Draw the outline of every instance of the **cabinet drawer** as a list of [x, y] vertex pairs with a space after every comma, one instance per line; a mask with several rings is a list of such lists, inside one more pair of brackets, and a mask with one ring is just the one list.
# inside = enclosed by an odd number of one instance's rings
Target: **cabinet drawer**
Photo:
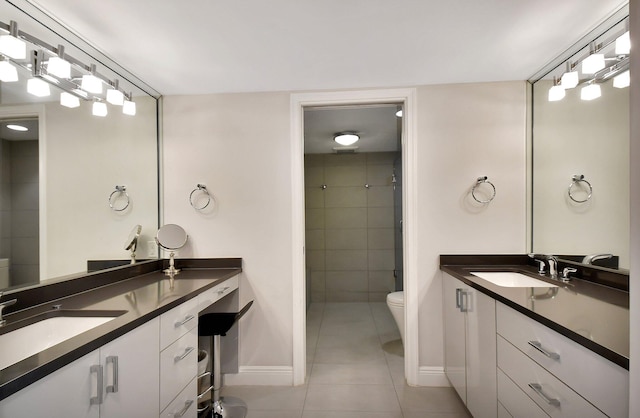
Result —
[[235, 276], [225, 281], [198, 295], [198, 312], [200, 312], [230, 293], [237, 289], [238, 289], [238, 276]]
[[[187, 385], [192, 380], [196, 377], [197, 371], [197, 359], [198, 345], [197, 326], [160, 353], [160, 410], [163, 410]], [[194, 394], [198, 391], [194, 389]]]
[[167, 407], [160, 415], [160, 418], [197, 418], [197, 379], [193, 379]]
[[160, 322], [160, 350], [162, 350], [174, 342], [179, 338], [184, 335], [190, 330], [197, 326], [198, 308], [198, 298], [194, 298], [182, 304], [161, 315]]
[[[532, 319], [500, 303], [497, 303], [497, 332], [508, 341], [525, 354], [606, 414], [612, 417], [628, 417], [628, 371]], [[547, 352], [546, 356], [541, 350]]]
[[[512, 381], [498, 368], [497, 372], [499, 411], [501, 406], [508, 412], [509, 416], [521, 418], [548, 418], [548, 415], [541, 409]], [[501, 411], [503, 416], [505, 411]]]
[[552, 417], [581, 417], [605, 418], [604, 414], [567, 386], [504, 339], [498, 335], [498, 367], [525, 393], [543, 410]]

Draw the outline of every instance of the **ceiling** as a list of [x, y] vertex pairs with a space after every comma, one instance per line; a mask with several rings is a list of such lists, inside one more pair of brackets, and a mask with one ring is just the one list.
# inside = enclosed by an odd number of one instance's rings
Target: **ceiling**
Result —
[[525, 80], [587, 33], [627, 1], [617, 0], [486, 0], [480, 1], [458, 0], [305, 0], [237, 0], [231, 1], [209, 0], [30, 0], [39, 4], [113, 59], [164, 95], [386, 87], [452, 83]]

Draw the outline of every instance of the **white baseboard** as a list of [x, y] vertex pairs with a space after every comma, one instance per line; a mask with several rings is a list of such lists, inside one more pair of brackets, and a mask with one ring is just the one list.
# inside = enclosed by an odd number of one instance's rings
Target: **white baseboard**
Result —
[[418, 377], [418, 386], [433, 387], [449, 387], [450, 384], [445, 374], [443, 367], [423, 367], [425, 366], [419, 368]]
[[225, 374], [223, 378], [224, 385], [230, 386], [253, 385], [293, 386], [293, 368], [289, 366], [240, 366], [238, 374]]

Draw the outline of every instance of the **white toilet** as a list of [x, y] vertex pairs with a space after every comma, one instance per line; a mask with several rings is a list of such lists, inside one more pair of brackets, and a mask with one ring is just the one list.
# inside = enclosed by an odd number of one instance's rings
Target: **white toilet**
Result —
[[398, 291], [387, 294], [387, 304], [396, 323], [398, 327], [401, 337], [404, 346], [404, 328], [405, 330], [404, 321], [404, 291]]

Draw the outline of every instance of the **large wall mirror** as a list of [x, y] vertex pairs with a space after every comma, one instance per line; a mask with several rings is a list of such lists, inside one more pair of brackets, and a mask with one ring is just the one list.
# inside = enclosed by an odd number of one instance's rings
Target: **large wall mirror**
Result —
[[[158, 228], [158, 93], [94, 48], [59, 22], [25, 0], [0, 2], [0, 20], [3, 24], [0, 35], [6, 35], [17, 29], [19, 39], [28, 34], [25, 59], [0, 54], [0, 66], [16, 68], [17, 81], [4, 74], [0, 86], [0, 290], [38, 284], [54, 279], [73, 277], [86, 272], [88, 260], [128, 260], [131, 252], [126, 249], [132, 228], [142, 226], [137, 248], [137, 259], [156, 258], [157, 248], [152, 240]], [[82, 98], [70, 107], [61, 105], [61, 93], [75, 92], [52, 76], [46, 81], [50, 94], [40, 97], [28, 93], [28, 83], [35, 78], [34, 57], [50, 59], [50, 52], [39, 41], [62, 52], [62, 57], [72, 62], [71, 77], [81, 77], [78, 64], [95, 65], [94, 72], [114, 84], [103, 83], [104, 97]], [[123, 91], [126, 101], [135, 103], [135, 111], [123, 112], [123, 105], [106, 102], [106, 90], [110, 87]], [[107, 116], [95, 116], [94, 102], [106, 103]], [[10, 130], [7, 125], [24, 126], [28, 131]], [[53, 70], [48, 61], [41, 67], [47, 71]]]
[[628, 6], [615, 13], [602, 25], [533, 79], [532, 150], [532, 251], [538, 253], [554, 254], [569, 260], [611, 268], [627, 270], [629, 266], [629, 93]]

